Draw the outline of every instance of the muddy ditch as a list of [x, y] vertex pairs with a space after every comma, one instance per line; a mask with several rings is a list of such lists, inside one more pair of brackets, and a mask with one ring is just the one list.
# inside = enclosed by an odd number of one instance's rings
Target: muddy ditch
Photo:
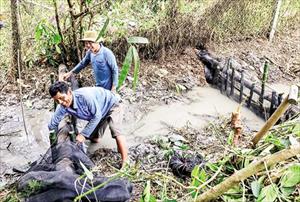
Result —
[[[228, 117], [230, 113], [235, 110], [238, 104], [227, 98], [216, 90], [208, 87], [195, 89], [195, 86], [206, 85], [203, 67], [192, 49], [188, 49], [178, 55], [171, 55], [161, 61], [149, 61], [142, 63], [140, 80], [136, 93], [130, 88], [132, 80], [129, 76], [125, 86], [121, 89], [120, 93], [127, 106], [124, 121], [130, 147], [131, 164], [128, 173], [135, 172], [134, 177], [141, 170], [149, 175], [147, 179], [134, 179], [134, 202], [140, 197], [144, 186], [144, 182], [155, 177], [150, 174], [156, 170], [163, 170], [166, 175], [170, 174], [168, 167], [168, 161], [165, 157], [175, 149], [181, 151], [199, 151], [206, 161], [217, 161], [224, 153], [228, 138], [225, 134], [229, 134], [226, 124], [218, 115], [222, 114]], [[0, 117], [1, 127], [1, 141], [5, 143], [1, 145], [1, 153], [11, 160], [11, 164], [1, 166], [1, 180], [2, 186], [18, 176], [10, 170], [16, 165], [26, 165], [26, 162], [34, 160], [46, 151], [48, 143], [48, 133], [46, 127], [48, 118], [51, 114], [53, 102], [48, 98], [46, 87], [51, 83], [48, 77], [50, 70], [39, 70], [43, 73], [36, 79], [25, 79], [23, 83], [23, 98], [25, 107], [26, 121], [30, 123], [29, 129], [32, 137], [28, 140], [22, 126], [23, 120], [20, 109], [17, 85], [7, 85], [2, 89]], [[106, 134], [103, 140], [107, 145], [99, 145], [93, 148], [95, 152], [92, 158], [97, 165], [95, 171], [105, 175], [109, 175], [118, 170], [119, 156], [108, 138]], [[242, 113], [245, 125], [245, 142], [250, 137], [252, 132], [258, 130], [264, 122], [246, 109]], [[84, 86], [93, 85], [90, 70], [86, 70], [79, 78]], [[158, 181], [154, 192], [158, 192], [166, 181]], [[182, 190], [182, 186], [177, 186], [178, 190]], [[32, 71], [32, 75], [39, 75]], [[172, 137], [179, 140], [172, 141]], [[42, 82], [33, 83], [38, 80]], [[155, 140], [155, 137], [162, 137]], [[174, 199], [175, 196], [168, 196]], [[15, 157], [23, 156], [19, 159]], [[204, 129], [200, 128], [206, 125]]]

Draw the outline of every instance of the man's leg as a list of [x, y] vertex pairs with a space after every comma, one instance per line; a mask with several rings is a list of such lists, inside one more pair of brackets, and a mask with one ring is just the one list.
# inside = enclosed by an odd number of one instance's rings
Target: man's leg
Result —
[[112, 137], [115, 138], [119, 153], [121, 154], [122, 160], [122, 165], [124, 165], [124, 164], [128, 158], [128, 152], [125, 137], [122, 131], [123, 112], [122, 105], [121, 103], [118, 104], [113, 106], [113, 107], [110, 111], [110, 116], [109, 114], [108, 122], [110, 129]]

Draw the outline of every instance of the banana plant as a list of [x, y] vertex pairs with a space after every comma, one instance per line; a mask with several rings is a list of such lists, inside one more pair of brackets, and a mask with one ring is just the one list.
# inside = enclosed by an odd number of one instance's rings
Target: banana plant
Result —
[[129, 37], [127, 40], [127, 41], [130, 45], [130, 46], [127, 52], [123, 63], [121, 72], [119, 77], [118, 90], [123, 84], [129, 72], [131, 65], [132, 67], [132, 62], [134, 63], [133, 78], [133, 89], [135, 90], [138, 82], [138, 78], [140, 66], [140, 59], [138, 53], [138, 48], [137, 50], [138, 44], [148, 44], [149, 42], [147, 38], [134, 36], [135, 37]]

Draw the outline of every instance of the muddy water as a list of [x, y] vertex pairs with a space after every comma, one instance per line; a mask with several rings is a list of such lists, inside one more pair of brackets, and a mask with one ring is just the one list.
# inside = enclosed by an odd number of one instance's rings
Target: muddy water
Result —
[[[145, 114], [138, 120], [131, 120], [124, 124], [124, 130], [129, 146], [137, 144], [142, 142], [144, 138], [159, 135], [165, 135], [169, 132], [167, 126], [182, 127], [188, 122], [195, 128], [199, 128], [205, 125], [219, 115], [229, 116], [231, 112], [236, 110], [238, 103], [234, 102], [224, 95], [220, 94], [218, 90], [208, 87], [198, 87], [187, 93], [184, 100], [165, 105], [152, 106], [147, 114]], [[0, 134], [8, 134], [0, 137], [1, 145], [0, 149], [1, 155], [1, 165], [0, 178], [3, 173], [10, 172], [13, 167], [21, 168], [25, 165], [36, 160], [47, 150], [49, 146], [47, 124], [52, 114], [49, 110], [26, 110], [26, 124], [29, 132], [28, 139], [24, 131], [20, 107], [5, 108], [1, 107], [1, 115], [5, 120], [0, 128]], [[263, 125], [263, 120], [247, 109], [243, 107], [241, 113], [245, 123], [250, 130], [257, 130]], [[92, 152], [101, 147], [116, 148], [116, 144], [110, 136], [109, 130], [107, 130], [100, 143], [90, 145], [89, 152]], [[130, 107], [134, 107], [132, 104]]]
[[[152, 137], [158, 135], [165, 135], [169, 133], [168, 126], [178, 127], [182, 127], [189, 122], [194, 128], [201, 128], [220, 115], [229, 116], [232, 112], [236, 110], [239, 104], [225, 96], [220, 94], [219, 90], [209, 87], [198, 87], [187, 93], [185, 101], [176, 102], [168, 105], [155, 106], [151, 107], [150, 112], [145, 115], [141, 120], [132, 120], [132, 122], [125, 124], [125, 128], [128, 144], [131, 145], [137, 144], [141, 142], [147, 137]], [[258, 130], [263, 125], [264, 121], [248, 109], [243, 106], [241, 111], [242, 119], [249, 129], [254, 130]], [[90, 149], [91, 152], [102, 146], [111, 148], [115, 148], [115, 143], [110, 137], [108, 130], [107, 130], [100, 144], [91, 146]]]
[[[47, 120], [49, 120], [51, 113], [47, 110], [28, 110], [30, 109], [25, 110], [25, 120], [26, 126], [28, 133], [28, 137], [24, 128], [22, 115], [20, 106], [6, 107], [1, 107], [1, 114], [0, 137], [1, 142], [0, 147], [0, 180], [4, 173], [11, 173], [13, 167], [19, 169], [23, 170], [27, 168], [28, 164], [38, 159], [41, 155], [45, 153], [48, 148], [49, 142], [48, 144], [47, 129]], [[0, 182], [1, 185], [1, 179]]]

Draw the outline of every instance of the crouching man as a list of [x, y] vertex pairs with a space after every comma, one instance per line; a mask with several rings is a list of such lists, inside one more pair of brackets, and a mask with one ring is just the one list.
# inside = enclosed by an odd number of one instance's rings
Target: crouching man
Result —
[[64, 81], [58, 81], [50, 86], [49, 91], [52, 98], [59, 104], [48, 126], [48, 130], [57, 130], [59, 124], [66, 114], [74, 115], [76, 118], [88, 121], [87, 125], [85, 127], [76, 137], [76, 141], [78, 144], [83, 143], [87, 138], [93, 142], [99, 142], [99, 138], [103, 136], [103, 135], [108, 124], [109, 126], [112, 137], [116, 140], [117, 146], [122, 158], [122, 165], [124, 165], [128, 157], [128, 153], [125, 138], [121, 131], [121, 127], [123, 115], [119, 98], [109, 91], [101, 87], [85, 87], [72, 91]]

